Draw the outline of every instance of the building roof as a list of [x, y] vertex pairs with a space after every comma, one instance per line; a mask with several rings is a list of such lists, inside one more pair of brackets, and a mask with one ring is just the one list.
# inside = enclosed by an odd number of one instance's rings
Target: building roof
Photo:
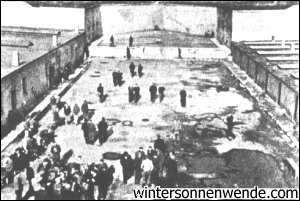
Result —
[[20, 60], [20, 66], [33, 60], [45, 54], [55, 47], [52, 46], [52, 39], [53, 35], [58, 36], [57, 41], [57, 46], [66, 42], [75, 37], [74, 31], [72, 30], [44, 29], [46, 28], [38, 29], [40, 28], [18, 27], [1, 27], [1, 78], [5, 76], [18, 68], [18, 67], [11, 67], [12, 57], [12, 51], [18, 51]]
[[[275, 76], [281, 80], [289, 87], [299, 94], [299, 76], [295, 76], [299, 73], [299, 49], [297, 54], [295, 51], [290, 49], [283, 50], [281, 46], [281, 42], [277, 45], [270, 41], [269, 42], [270, 46], [267, 42], [264, 42], [264, 46], [267, 46], [265, 50], [264, 49], [264, 54], [258, 54], [262, 51], [259, 49], [251, 48], [252, 42], [248, 41], [244, 41], [237, 43], [233, 43], [236, 45], [245, 53], [251, 57], [251, 59], [258, 63], [265, 68], [271, 73]], [[299, 44], [299, 41], [291, 41], [296, 44]], [[285, 51], [284, 55], [281, 51]], [[269, 49], [268, 47], [273, 47]]]

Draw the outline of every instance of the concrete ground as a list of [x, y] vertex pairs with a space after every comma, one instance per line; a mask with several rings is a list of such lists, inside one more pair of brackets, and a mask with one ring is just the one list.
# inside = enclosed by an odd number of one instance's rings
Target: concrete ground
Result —
[[[97, 142], [93, 145], [87, 145], [84, 140], [80, 125], [66, 125], [59, 127], [56, 131], [57, 136], [56, 140], [62, 147], [62, 154], [70, 149], [74, 150], [73, 160], [80, 155], [84, 163], [98, 162], [102, 154], [111, 151], [121, 153], [128, 151], [132, 156], [139, 146], [146, 148], [153, 143], [158, 133], [167, 141], [170, 150], [175, 151], [179, 166], [180, 176], [179, 186], [184, 187], [218, 186], [231, 187], [236, 184], [241, 187], [251, 187], [255, 185], [262, 187], [284, 187], [293, 186], [292, 180], [281, 167], [279, 162], [286, 157], [291, 157], [298, 161], [298, 151], [289, 145], [289, 141], [266, 115], [258, 109], [256, 104], [246, 92], [235, 88], [235, 80], [223, 64], [219, 63], [205, 63], [193, 60], [132, 60], [136, 64], [141, 63], [144, 67], [144, 76], [131, 78], [129, 71], [129, 61], [113, 59], [103, 59], [93, 58], [91, 66], [85, 73], [72, 87], [62, 99], [72, 105], [76, 103], [81, 105], [84, 100], [88, 100], [90, 108], [96, 110], [91, 120], [96, 124], [104, 117], [108, 119], [116, 119], [121, 122], [114, 125], [109, 122], [113, 129], [113, 135], [101, 146]], [[111, 161], [106, 162], [116, 167], [115, 180], [110, 190], [109, 197], [113, 199], [128, 199], [132, 198], [133, 180], [127, 185], [121, 184], [122, 176], [121, 167], [118, 161]], [[161, 104], [157, 99], [155, 103], [150, 102], [149, 87], [153, 82], [166, 88], [166, 96]], [[128, 103], [128, 86], [137, 83], [141, 88], [141, 100], [136, 104]], [[234, 129], [235, 139], [230, 140], [225, 137], [226, 117], [230, 114], [234, 115], [235, 125]], [[126, 82], [120, 87], [113, 87], [112, 76], [112, 70], [120, 70]], [[96, 92], [96, 88], [101, 81], [104, 87], [104, 92], [108, 94], [107, 100], [103, 103], [99, 102]], [[186, 108], [180, 107], [179, 92], [182, 88], [186, 89], [188, 95]], [[40, 122], [43, 129], [52, 122], [52, 116], [50, 111]], [[1, 198], [14, 196], [8, 187], [2, 190]], [[228, 92], [217, 92], [216, 86], [223, 85], [230, 87]], [[181, 128], [179, 141], [171, 140], [177, 128]], [[133, 126], [123, 126], [123, 121], [131, 121]]]
[[[84, 100], [88, 101], [90, 109], [95, 110], [91, 121], [96, 124], [105, 116], [114, 132], [107, 142], [100, 146], [97, 140], [94, 145], [86, 145], [80, 125], [65, 125], [56, 129], [56, 141], [62, 146], [62, 154], [73, 148], [74, 154], [71, 160], [77, 160], [78, 156], [82, 156], [81, 162], [86, 163], [98, 162], [103, 153], [110, 152], [122, 153], [126, 151], [132, 155], [141, 145], [145, 149], [152, 144], [158, 133], [167, 142], [169, 150], [175, 151], [179, 169], [178, 187], [232, 187], [236, 184], [240, 187], [294, 187], [293, 179], [282, 162], [286, 157], [292, 157], [298, 164], [299, 158], [298, 149], [292, 146], [290, 141], [269, 117], [264, 112], [260, 110], [257, 104], [246, 91], [237, 87], [236, 81], [224, 64], [217, 62], [203, 62], [195, 60], [145, 60], [139, 59], [129, 61], [117, 59], [108, 59], [92, 58], [91, 66], [71, 88], [62, 99], [72, 105], [76, 103], [81, 105]], [[114, 176], [114, 182], [109, 191], [108, 198], [113, 199], [131, 199], [133, 195], [133, 189], [137, 187], [133, 182], [133, 177], [127, 185], [122, 184], [122, 172], [120, 162], [107, 160], [108, 165], [114, 165], [116, 169]], [[150, 102], [149, 86], [153, 83], [166, 87], [166, 96], [161, 104], [157, 99], [155, 103]], [[138, 84], [141, 88], [141, 98], [138, 103], [128, 103], [128, 86]], [[226, 117], [231, 114], [234, 116], [234, 129], [235, 139], [227, 139], [225, 135], [226, 123]], [[144, 75], [140, 78], [136, 77], [131, 78], [129, 71], [129, 65], [131, 61], [137, 66], [140, 62], [144, 67]], [[121, 70], [125, 83], [120, 87], [113, 87], [112, 74], [113, 70]], [[106, 102], [100, 103], [97, 96], [96, 89], [100, 81], [104, 87], [104, 93], [108, 95]], [[13, 189], [9, 186], [1, 190], [1, 199], [14, 199]], [[179, 91], [184, 88], [187, 92], [187, 105], [185, 109], [180, 106]], [[42, 130], [52, 123], [52, 115], [50, 110], [40, 122]], [[229, 87], [229, 91], [217, 92], [216, 88], [221, 85]], [[179, 140], [172, 140], [177, 130], [179, 133]], [[132, 121], [132, 126], [125, 124]]]

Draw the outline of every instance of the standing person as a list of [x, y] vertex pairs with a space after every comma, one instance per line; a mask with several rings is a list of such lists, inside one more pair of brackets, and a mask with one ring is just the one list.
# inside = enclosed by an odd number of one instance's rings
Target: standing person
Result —
[[16, 170], [16, 174], [14, 178], [14, 188], [16, 196], [16, 200], [22, 200], [22, 196], [24, 187], [24, 180], [25, 182], [24, 176], [22, 171], [18, 170], [17, 172]]
[[5, 170], [6, 176], [5, 178], [7, 179], [6, 184], [11, 184], [14, 180], [14, 167], [13, 158], [12, 160], [13, 156], [11, 154], [7, 159], [7, 161], [5, 163]]
[[132, 47], [133, 45], [133, 38], [130, 34], [129, 41], [129, 47]]
[[57, 107], [53, 113], [53, 126], [56, 127], [61, 125], [62, 121], [62, 120], [59, 114], [59, 110]]
[[134, 162], [130, 155], [125, 151], [122, 156], [121, 159], [120, 163], [121, 163], [122, 168], [123, 172], [123, 183], [126, 184], [127, 184], [127, 181], [133, 176], [134, 170]]
[[142, 77], [143, 73], [142, 70], [143, 72], [143, 67], [139, 62], [138, 69], [138, 76], [141, 77]]
[[169, 158], [166, 162], [167, 176], [167, 182], [168, 188], [174, 188], [177, 182], [178, 172], [177, 166], [177, 162], [176, 162], [174, 154], [171, 152], [170, 151]]
[[101, 119], [103, 120], [98, 123], [99, 140], [99, 144], [102, 145], [107, 138], [107, 132], [108, 126], [107, 122], [106, 122], [104, 117]]
[[128, 92], [129, 102], [130, 104], [134, 99], [134, 94], [133, 87], [129, 86], [128, 88]]
[[159, 153], [155, 152], [152, 159], [153, 165], [153, 169], [151, 175], [151, 180], [153, 184], [158, 185], [159, 183], [159, 172], [160, 168], [159, 163], [160, 162], [159, 159], [158, 154]]
[[71, 107], [66, 103], [64, 106], [65, 121], [66, 124], [70, 124], [72, 122]]
[[76, 103], [73, 108], [74, 123], [77, 125], [78, 123], [79, 125], [79, 118], [80, 108], [77, 103]]
[[146, 156], [145, 161], [144, 159], [141, 165], [141, 168], [143, 172], [143, 186], [142, 184], [143, 188], [145, 185], [150, 186], [151, 184], [151, 174], [154, 167], [153, 168], [153, 164], [152, 161], [148, 158], [150, 157]]
[[142, 171], [141, 166], [142, 162], [145, 158], [145, 154], [142, 147], [140, 147], [140, 149], [136, 152], [135, 157], [134, 163], [135, 173], [135, 184], [139, 185], [142, 177]]
[[114, 38], [113, 35], [111, 35], [110, 40], [110, 46], [114, 47], [115, 46], [114, 42]]
[[51, 150], [53, 165], [58, 166], [60, 165], [61, 155], [60, 157], [61, 152], [61, 148], [59, 144], [55, 143], [51, 146]]
[[115, 70], [112, 74], [114, 87], [115, 86], [117, 85], [117, 72]]
[[86, 144], [87, 142], [88, 144], [88, 128], [87, 124], [88, 120], [86, 119], [84, 119], [84, 121], [81, 126], [81, 130], [82, 129]]
[[165, 153], [165, 149], [166, 147], [163, 139], [161, 139], [161, 137], [158, 133], [157, 138], [154, 142], [154, 149], [158, 149], [159, 150], [163, 153]]
[[131, 58], [130, 48], [128, 46], [126, 49], [127, 60], [130, 60]]
[[149, 146], [147, 151], [147, 155], [150, 160], [152, 160], [154, 155], [155, 151], [152, 146]]
[[119, 85], [121, 87], [123, 79], [123, 73], [121, 73], [118, 69], [117, 76], [117, 85]]
[[130, 72], [132, 77], [136, 76], [135, 75], [135, 66], [133, 62], [131, 62], [129, 66]]
[[234, 126], [233, 122], [234, 118], [233, 115], [229, 115], [231, 116], [228, 116], [226, 120], [227, 120], [227, 127], [226, 136], [229, 140], [230, 137], [234, 138], [235, 137], [233, 133], [233, 126]]
[[102, 83], [99, 83], [99, 85], [97, 89], [98, 94], [100, 101], [100, 103], [103, 97], [104, 91], [104, 87], [103, 89]]
[[150, 93], [150, 98], [151, 102], [153, 102], [154, 103], [156, 98], [157, 90], [157, 88], [155, 84], [153, 83], [150, 87], [149, 89]]
[[182, 107], [186, 107], [186, 97], [187, 95], [185, 89], [182, 89], [180, 92], [180, 99], [181, 105]]
[[106, 173], [107, 169], [104, 167], [103, 167], [99, 169], [96, 176], [95, 181], [96, 179], [96, 183], [98, 186], [98, 200], [104, 200], [106, 197], [106, 193], [107, 193], [105, 188], [106, 184]]
[[181, 59], [182, 59], [181, 53], [181, 49], [179, 47], [178, 50], [178, 58]]
[[144, 160], [146, 155], [145, 154], [144, 149], [143, 151], [143, 147], [139, 147], [139, 150], [135, 153], [135, 157], [137, 157], [138, 154], [140, 154], [142, 159]]
[[140, 98], [140, 88], [137, 84], [133, 87], [134, 93], [135, 103], [137, 103]]
[[31, 161], [27, 167], [26, 165], [26, 181], [27, 179], [29, 186], [29, 190], [27, 190], [31, 193], [33, 193], [34, 189], [33, 191], [32, 180], [34, 177], [33, 162]]
[[86, 119], [88, 119], [89, 114], [89, 110], [87, 101], [85, 99], [84, 102], [81, 107], [81, 110], [83, 114], [83, 117]]
[[165, 97], [164, 93], [165, 89], [165, 87], [159, 87], [158, 92], [159, 90], [159, 96], [160, 102], [162, 102], [164, 97]]

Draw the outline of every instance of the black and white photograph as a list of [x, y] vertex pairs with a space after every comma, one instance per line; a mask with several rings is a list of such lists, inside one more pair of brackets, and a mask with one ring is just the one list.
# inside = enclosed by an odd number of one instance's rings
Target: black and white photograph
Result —
[[299, 200], [299, 1], [1, 1], [1, 200], [157, 200], [186, 199], [207, 200], [240, 199]]

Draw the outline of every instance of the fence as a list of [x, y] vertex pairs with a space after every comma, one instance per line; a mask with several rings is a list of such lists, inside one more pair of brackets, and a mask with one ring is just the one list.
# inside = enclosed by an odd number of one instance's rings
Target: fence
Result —
[[278, 104], [282, 107], [285, 108], [289, 116], [295, 121], [299, 124], [299, 92], [298, 92], [276, 75], [268, 70], [268, 68], [262, 64], [256, 61], [252, 55], [242, 48], [240, 48], [238, 44], [232, 42], [231, 48], [233, 60], [241, 69], [247, 72], [247, 73], [265, 92], [267, 94]]

